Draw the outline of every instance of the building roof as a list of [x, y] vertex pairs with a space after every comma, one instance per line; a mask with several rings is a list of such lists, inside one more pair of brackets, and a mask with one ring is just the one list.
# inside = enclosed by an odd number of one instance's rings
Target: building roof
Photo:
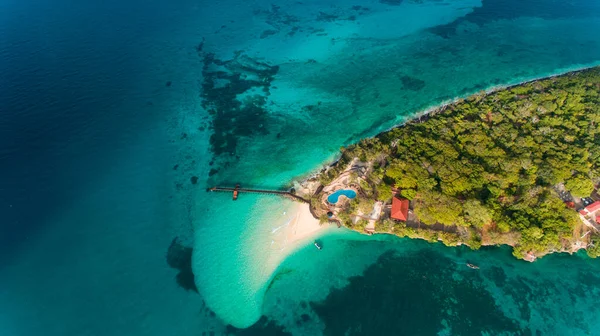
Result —
[[590, 213], [592, 213], [598, 210], [600, 210], [600, 201], [597, 201], [591, 204], [584, 208]]
[[409, 201], [406, 199], [402, 199], [395, 197], [393, 197], [392, 203], [391, 214], [391, 218], [398, 220], [405, 221], [409, 218], [408, 217]]

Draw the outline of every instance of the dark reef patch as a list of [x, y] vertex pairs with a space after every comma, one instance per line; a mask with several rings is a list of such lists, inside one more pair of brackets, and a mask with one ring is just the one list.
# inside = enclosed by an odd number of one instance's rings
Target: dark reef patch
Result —
[[418, 91], [422, 90], [425, 86], [425, 81], [422, 80], [417, 78], [405, 75], [401, 75], [399, 78], [403, 86], [403, 88], [414, 91]]
[[338, 16], [334, 14], [331, 14], [320, 11], [316, 19], [316, 21], [327, 22], [332, 22], [337, 20], [338, 18]]
[[[457, 34], [457, 29], [462, 23], [467, 22], [473, 23], [481, 26], [490, 22], [501, 20], [513, 20], [520, 17], [538, 17], [544, 19], [549, 19], [572, 18], [582, 17], [582, 13], [588, 12], [585, 8], [593, 10], [594, 6], [593, 1], [579, 0], [574, 0], [570, 2], [568, 6], [560, 5], [563, 0], [535, 0], [531, 1], [513, 0], [482, 0], [482, 6], [474, 8], [472, 12], [448, 24], [436, 26], [429, 29], [429, 31], [443, 38], [449, 38]], [[395, 1], [393, 0], [379, 0], [382, 1]]]
[[403, 0], [379, 0], [379, 2], [383, 4], [395, 6], [400, 6], [398, 5], [402, 4]]
[[205, 40], [205, 38], [202, 38], [202, 41], [197, 45], [195, 49], [196, 49], [196, 51], [200, 56], [203, 52]]
[[[210, 138], [210, 143], [214, 158], [221, 156], [230, 157], [226, 160], [237, 160], [237, 146], [240, 138], [264, 135], [269, 133], [270, 122], [266, 105], [271, 83], [279, 67], [257, 61], [238, 52], [233, 59], [224, 61], [216, 58], [214, 54], [202, 54], [203, 60], [203, 80], [201, 93], [202, 107], [208, 111], [212, 118], [210, 127], [213, 132]], [[218, 173], [219, 169], [213, 169], [209, 175]]]
[[261, 33], [260, 38], [261, 39], [267, 38], [269, 36], [274, 35], [278, 33], [278, 31], [274, 30], [266, 30]]
[[485, 269], [483, 272], [487, 278], [492, 280], [498, 288], [503, 288], [506, 283], [507, 277], [504, 271], [501, 267], [496, 266], [492, 266], [488, 269]]
[[242, 329], [237, 328], [230, 325], [226, 326], [226, 335], [247, 336], [291, 336], [292, 334], [284, 330], [284, 328], [273, 321], [264, 316], [262, 316], [255, 324], [248, 328]]
[[355, 5], [351, 7], [351, 10], [364, 12], [369, 11], [371, 10], [369, 8], [358, 5]]
[[521, 318], [525, 320], [529, 320], [531, 311], [530, 312], [529, 303], [532, 296], [531, 290], [528, 286], [528, 282], [525, 278], [517, 277], [518, 278], [507, 281], [504, 286], [499, 286], [505, 293], [512, 297], [519, 310]]
[[193, 271], [192, 270], [192, 255], [193, 249], [190, 247], [183, 246], [180, 242], [178, 237], [175, 237], [172, 241], [168, 249], [166, 258], [169, 266], [180, 271], [176, 276], [176, 281], [178, 285], [186, 290], [191, 290], [197, 293], [199, 292], [195, 284]]
[[256, 9], [253, 13], [255, 17], [263, 17], [264, 21], [269, 25], [276, 28], [277, 30], [281, 31], [292, 26], [296, 23], [300, 22], [300, 19], [292, 15], [288, 14], [281, 10], [280, 6], [272, 4], [269, 10]]
[[[479, 335], [483, 332], [498, 334], [502, 332], [520, 332], [517, 322], [508, 318], [496, 306], [494, 299], [485, 289], [478, 272], [459, 271], [454, 263], [442, 254], [425, 249], [416, 254], [403, 256], [388, 252], [384, 254], [360, 276], [350, 278], [348, 286], [342, 289], [334, 289], [323, 302], [311, 303], [312, 308], [324, 323], [326, 335], [435, 335], [445, 327], [441, 322], [445, 320], [453, 335]], [[460, 273], [459, 277], [453, 276], [456, 272]]]

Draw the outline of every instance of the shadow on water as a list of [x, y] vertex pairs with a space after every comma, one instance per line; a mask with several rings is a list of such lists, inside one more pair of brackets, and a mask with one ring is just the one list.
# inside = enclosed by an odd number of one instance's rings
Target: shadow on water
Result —
[[261, 319], [252, 326], [248, 328], [243, 329], [239, 329], [229, 325], [226, 328], [226, 335], [253, 336], [291, 336], [292, 334], [288, 332], [284, 331], [284, 328], [273, 321], [262, 315]]
[[[179, 271], [175, 278], [178, 285], [187, 291], [199, 292], [195, 284], [192, 268], [192, 256], [193, 248], [184, 246], [180, 241], [179, 237], [175, 237], [169, 246], [166, 258], [169, 266]], [[284, 331], [284, 328], [266, 317], [262, 315], [261, 319], [249, 328], [241, 329], [228, 325], [225, 328], [225, 334], [229, 335], [252, 336], [250, 335], [273, 336], [286, 336], [291, 334]], [[215, 313], [203, 304], [202, 310], [206, 316], [214, 319], [218, 319]], [[202, 335], [207, 336], [216, 335], [214, 330], [202, 332]]]
[[178, 270], [179, 271], [175, 278], [178, 285], [188, 291], [193, 291], [197, 293], [199, 292], [195, 284], [194, 275], [192, 269], [192, 256], [193, 248], [183, 246], [180, 242], [178, 237], [175, 237], [172, 241], [167, 253], [167, 262], [169, 266]]
[[391, 251], [384, 253], [375, 264], [366, 269], [363, 275], [350, 278], [347, 287], [340, 289], [333, 289], [324, 301], [311, 303], [312, 308], [324, 323], [326, 335], [433, 335], [445, 329], [456, 335], [479, 335], [484, 331], [494, 334], [502, 332], [519, 332], [518, 322], [506, 317], [496, 305], [494, 298], [486, 291], [480, 274], [475, 271], [461, 270], [458, 274], [456, 264], [442, 254], [428, 249], [423, 249], [416, 254], [398, 255]]
[[567, 3], [561, 0], [533, 0], [529, 1], [515, 0], [482, 0], [482, 7], [477, 7], [470, 13], [446, 25], [438, 25], [428, 30], [444, 38], [449, 38], [457, 33], [459, 26], [466, 22], [476, 24], [480, 26], [498, 20], [513, 20], [520, 17], [537, 17], [545, 19], [554, 19], [583, 17], [589, 13], [598, 9], [598, 5], [594, 1], [578, 0], [573, 0]]
[[[224, 335], [292, 335], [291, 331], [323, 330], [323, 335], [433, 335], [438, 333], [456, 335], [506, 334], [517, 335], [542, 335], [559, 327], [590, 333], [589, 320], [582, 316], [586, 311], [585, 305], [595, 306], [593, 301], [580, 301], [598, 288], [597, 264], [590, 263], [584, 256], [552, 255], [532, 264], [514, 260], [508, 247], [485, 247], [476, 252], [464, 247], [448, 248], [419, 241], [406, 240], [403, 251], [390, 250], [384, 253], [359, 276], [349, 277], [347, 287], [332, 289], [322, 302], [301, 302], [292, 310], [277, 298], [277, 309], [290, 310], [282, 316], [294, 316], [292, 321], [268, 314], [249, 328], [241, 329], [225, 324], [204, 304], [202, 310], [205, 316], [215, 320], [218, 326], [203, 332], [204, 336], [217, 335], [217, 328]], [[192, 247], [185, 247], [177, 236], [170, 245], [167, 256], [168, 265], [180, 271], [176, 277], [177, 284], [187, 290], [197, 291], [191, 266]], [[282, 268], [269, 283], [267, 291], [278, 281], [294, 281], [295, 268]], [[478, 269], [468, 268], [465, 262], [471, 262], [482, 267]], [[575, 310], [575, 304], [584, 305]], [[560, 271], [569, 268], [567, 274]]]

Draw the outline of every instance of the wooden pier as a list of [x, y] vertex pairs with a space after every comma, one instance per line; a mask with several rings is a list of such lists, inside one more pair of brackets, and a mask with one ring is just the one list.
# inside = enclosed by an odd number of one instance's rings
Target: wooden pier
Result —
[[269, 190], [257, 189], [242, 188], [237, 184], [235, 188], [227, 187], [219, 187], [217, 186], [207, 189], [207, 191], [215, 192], [213, 191], [222, 192], [231, 192], [233, 196], [233, 200], [237, 200], [240, 193], [250, 193], [269, 194], [282, 196], [288, 198], [292, 200], [299, 201], [305, 203], [310, 203], [310, 201], [302, 197], [297, 195], [292, 191]]

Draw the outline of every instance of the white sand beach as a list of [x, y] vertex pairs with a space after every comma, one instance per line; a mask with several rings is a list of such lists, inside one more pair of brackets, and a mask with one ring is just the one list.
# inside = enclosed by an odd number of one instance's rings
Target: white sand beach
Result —
[[329, 225], [320, 225], [319, 221], [313, 217], [307, 204], [298, 203], [294, 203], [287, 212], [289, 216], [290, 220], [284, 224], [273, 228], [272, 232], [272, 246], [286, 254], [290, 253], [294, 250], [307, 244], [311, 240], [318, 236], [319, 232]]
[[291, 223], [290, 227], [287, 233], [287, 239], [291, 244], [309, 238], [314, 238], [314, 235], [325, 226], [320, 224], [318, 220], [313, 217], [309, 209], [309, 205], [299, 203], [295, 205], [293, 211], [297, 213], [297, 215], [293, 223]]

